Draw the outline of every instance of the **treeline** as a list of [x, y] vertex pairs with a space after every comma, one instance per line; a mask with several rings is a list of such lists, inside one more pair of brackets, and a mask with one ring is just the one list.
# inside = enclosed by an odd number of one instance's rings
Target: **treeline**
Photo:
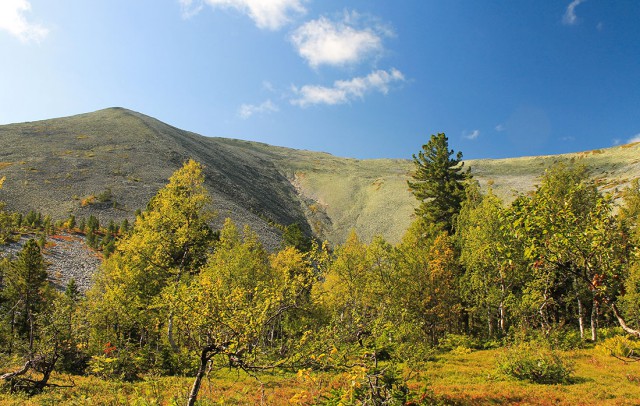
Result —
[[[399, 362], [417, 363], [430, 358], [434, 349], [472, 341], [474, 346], [498, 346], [517, 337], [541, 337], [575, 346], [598, 339], [598, 328], [620, 326], [633, 336], [640, 337], [640, 267], [638, 262], [640, 190], [637, 180], [626, 191], [616, 215], [612, 199], [599, 192], [584, 168], [574, 162], [560, 162], [548, 169], [536, 189], [505, 206], [490, 190], [484, 194], [462, 165], [460, 153], [454, 156], [443, 133], [437, 134], [414, 159], [416, 172], [409, 185], [420, 202], [415, 221], [396, 247], [378, 237], [367, 245], [353, 231], [344, 244], [334, 247], [306, 241], [295, 227], [287, 229], [290, 244], [277, 253], [268, 253], [250, 229], [239, 230], [229, 219], [221, 230], [212, 230], [208, 199], [200, 164], [189, 160], [137, 217], [132, 229], [115, 242], [113, 253], [105, 260], [90, 291], [83, 297], [71, 286], [63, 295], [47, 287], [41, 253], [36, 244], [27, 243], [18, 258], [1, 263], [0, 338], [4, 351], [24, 357], [31, 368], [91, 373], [111, 379], [134, 380], [146, 373], [196, 376], [187, 404], [193, 404], [208, 366], [227, 366], [254, 372], [267, 369], [287, 368], [307, 373], [314, 370], [338, 370], [351, 374], [354, 384], [333, 393], [335, 398], [372, 404], [417, 401], [398, 372]], [[27, 386], [16, 374], [4, 380]]]

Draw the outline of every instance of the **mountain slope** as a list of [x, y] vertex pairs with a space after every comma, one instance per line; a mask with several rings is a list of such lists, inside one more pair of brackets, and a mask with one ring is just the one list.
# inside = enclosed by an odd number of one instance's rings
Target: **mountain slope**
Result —
[[[212, 195], [219, 220], [230, 217], [240, 224], [249, 224], [270, 248], [278, 247], [280, 232], [272, 223], [284, 225], [298, 223], [306, 230], [335, 243], [342, 242], [353, 227], [366, 242], [380, 234], [392, 242], [397, 242], [410, 224], [416, 202], [405, 184], [413, 168], [410, 160], [363, 160], [340, 158], [324, 153], [296, 150], [247, 141], [206, 137], [170, 126], [148, 116], [120, 108], [113, 108], [64, 118], [0, 126], [0, 175], [8, 178], [0, 197], [12, 209], [25, 212], [33, 208], [61, 220], [73, 212], [78, 217], [99, 216], [100, 220], [131, 218], [136, 209], [144, 207], [148, 201], [186, 159], [193, 158], [205, 165], [206, 186]], [[640, 174], [640, 143], [607, 149], [565, 155], [494, 160], [473, 160], [465, 162], [484, 189], [489, 185], [505, 202], [513, 199], [515, 192], [531, 191], [546, 167], [560, 159], [579, 160], [592, 169], [592, 175], [603, 188], [614, 193]]]
[[[185, 160], [192, 158], [205, 164], [206, 185], [213, 197], [220, 221], [229, 216], [241, 224], [249, 224], [271, 246], [278, 243], [278, 231], [268, 223], [288, 224], [297, 222], [306, 227], [306, 220], [293, 187], [280, 173], [270, 161], [255, 153], [231, 147], [224, 142], [177, 129], [149, 117], [125, 109], [113, 108], [92, 113], [51, 120], [0, 126], [0, 174], [8, 177], [1, 197], [11, 209], [25, 211], [32, 209], [51, 214], [55, 218], [66, 218], [72, 212], [78, 217], [98, 216], [100, 220], [132, 218], [136, 209], [143, 208], [149, 200]], [[101, 203], [97, 198], [91, 205], [91, 196], [104, 196], [109, 189], [113, 198]]]

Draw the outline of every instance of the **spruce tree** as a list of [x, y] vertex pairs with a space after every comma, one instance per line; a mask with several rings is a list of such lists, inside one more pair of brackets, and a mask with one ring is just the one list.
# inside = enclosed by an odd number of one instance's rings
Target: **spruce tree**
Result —
[[13, 326], [21, 336], [29, 338], [29, 347], [33, 346], [33, 333], [36, 316], [43, 308], [45, 299], [43, 293], [46, 286], [47, 275], [45, 262], [40, 249], [35, 239], [30, 239], [25, 243], [16, 260], [12, 262], [6, 272], [6, 285], [5, 296], [9, 303], [12, 314], [11, 318]]
[[454, 217], [460, 212], [461, 204], [465, 197], [464, 182], [471, 176], [468, 170], [463, 172], [462, 152], [458, 152], [453, 158], [454, 150], [449, 150], [448, 139], [443, 132], [436, 135], [432, 135], [428, 143], [422, 146], [422, 150], [416, 155], [412, 155], [415, 166], [414, 181], [407, 182], [414, 195], [421, 202], [415, 213], [428, 223], [434, 223], [450, 233], [452, 233], [454, 226]]

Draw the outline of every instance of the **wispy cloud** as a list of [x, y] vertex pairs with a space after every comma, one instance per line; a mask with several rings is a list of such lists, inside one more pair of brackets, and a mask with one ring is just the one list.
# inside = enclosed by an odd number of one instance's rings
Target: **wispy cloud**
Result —
[[506, 128], [504, 124], [498, 124], [495, 128], [496, 131], [498, 132], [502, 132], [506, 130]]
[[48, 29], [38, 24], [31, 23], [25, 18], [24, 13], [31, 10], [31, 3], [27, 0], [0, 0], [0, 30], [4, 30], [17, 38], [23, 42], [39, 42], [45, 38], [49, 33]]
[[279, 110], [278, 106], [276, 105], [269, 99], [262, 103], [258, 105], [245, 104], [241, 105], [238, 111], [238, 116], [243, 119], [247, 119], [256, 114], [265, 114], [269, 113], [278, 112]]
[[587, 0], [573, 0], [567, 7], [564, 15], [562, 20], [565, 25], [573, 25], [577, 24], [578, 20], [577, 16], [576, 15], [575, 10], [577, 6]]
[[404, 75], [398, 70], [394, 68], [388, 71], [382, 70], [375, 71], [364, 77], [356, 77], [349, 80], [343, 80], [335, 81], [332, 87], [319, 86], [315, 85], [306, 85], [299, 88], [292, 88], [298, 97], [291, 100], [292, 104], [302, 107], [319, 104], [334, 105], [347, 103], [355, 99], [360, 99], [364, 98], [365, 94], [375, 91], [385, 94], [388, 93], [390, 84], [394, 82], [401, 82], [405, 81]]
[[575, 137], [573, 136], [565, 136], [560, 138], [560, 141], [566, 142], [570, 142], [575, 141]]
[[480, 135], [480, 131], [476, 129], [470, 132], [464, 131], [463, 134], [463, 138], [470, 140], [474, 140], [478, 138]]
[[383, 50], [382, 37], [392, 35], [392, 31], [376, 22], [364, 22], [364, 18], [356, 12], [345, 12], [340, 21], [333, 21], [325, 17], [310, 21], [301, 26], [294, 31], [290, 38], [300, 56], [306, 60], [312, 68], [322, 65], [342, 66], [357, 63], [371, 56], [379, 55]]
[[635, 143], [640, 142], [640, 133], [639, 133], [627, 140], [627, 143]]
[[303, 5], [304, 0], [179, 0], [182, 7], [183, 17], [189, 17], [195, 15], [203, 8], [203, 4], [207, 4], [213, 8], [221, 8], [234, 9], [249, 16], [255, 23], [257, 27], [261, 29], [278, 30], [290, 22], [295, 15], [304, 14], [306, 10]]

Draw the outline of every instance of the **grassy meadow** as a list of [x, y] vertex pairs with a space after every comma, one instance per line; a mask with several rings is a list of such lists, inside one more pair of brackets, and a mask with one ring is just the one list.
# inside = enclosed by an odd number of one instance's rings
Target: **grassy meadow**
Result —
[[[421, 365], [415, 371], [405, 364], [404, 373], [409, 379], [409, 387], [419, 394], [426, 389], [429, 402], [446, 405], [636, 405], [640, 404], [640, 363], [625, 362], [592, 348], [562, 352], [562, 356], [573, 364], [574, 371], [569, 384], [543, 385], [514, 380], [500, 374], [495, 362], [505, 349], [479, 350], [454, 350]], [[198, 404], [203, 405], [296, 405], [324, 404], [332, 395], [332, 390], [349, 387], [351, 383], [346, 375], [331, 373], [295, 373], [283, 372], [263, 373], [256, 377], [234, 370], [223, 369], [210, 373], [203, 383]], [[132, 383], [109, 381], [90, 376], [74, 376], [55, 373], [51, 383], [70, 387], [48, 388], [42, 394], [29, 398], [16, 395], [0, 394], [0, 405], [184, 405], [192, 379], [187, 377], [160, 377], [146, 376], [143, 380]]]

